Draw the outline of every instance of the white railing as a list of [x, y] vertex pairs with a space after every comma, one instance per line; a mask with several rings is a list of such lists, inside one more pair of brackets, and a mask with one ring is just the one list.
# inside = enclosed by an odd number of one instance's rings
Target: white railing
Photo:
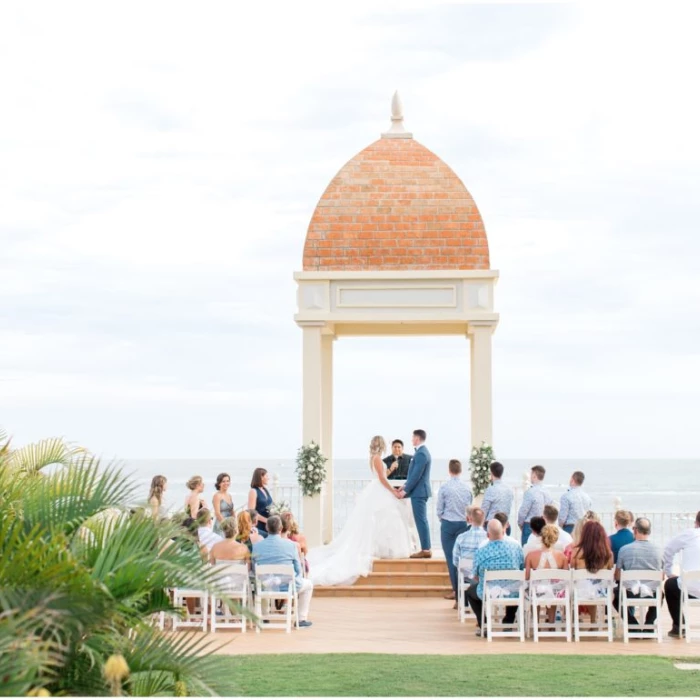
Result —
[[[681, 512], [644, 511], [635, 513], [635, 517], [648, 517], [652, 524], [652, 540], [661, 547], [672, 537], [683, 529], [692, 527], [697, 513]], [[334, 535], [338, 534], [345, 525], [354, 506], [356, 497], [370, 481], [366, 479], [336, 479], [333, 485], [333, 525]], [[273, 479], [272, 494], [275, 502], [287, 501], [303, 528], [303, 514], [301, 493], [297, 484], [281, 484], [276, 475]], [[431, 485], [433, 496], [428, 502], [428, 515], [433, 546], [438, 549], [440, 545], [440, 526], [436, 513], [437, 493], [444, 480], [432, 480]], [[517, 524], [517, 511], [522, 500], [523, 488], [517, 487], [513, 489], [515, 494], [511, 515], [512, 536], [518, 538], [520, 533]], [[613, 532], [614, 513], [621, 505], [620, 497], [613, 499], [614, 510], [597, 512], [608, 534]]]

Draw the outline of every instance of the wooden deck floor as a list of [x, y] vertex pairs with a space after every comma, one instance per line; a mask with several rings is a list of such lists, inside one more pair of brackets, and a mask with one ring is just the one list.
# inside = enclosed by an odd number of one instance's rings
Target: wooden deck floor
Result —
[[672, 624], [665, 609], [663, 618], [664, 640], [662, 644], [652, 640], [635, 640], [626, 645], [618, 638], [611, 644], [603, 640], [587, 639], [577, 643], [568, 643], [563, 639], [552, 639], [535, 644], [531, 639], [522, 644], [516, 639], [506, 639], [489, 642], [475, 636], [475, 622], [473, 617], [463, 624], [458, 622], [450, 601], [433, 598], [320, 598], [312, 600], [310, 616], [314, 626], [287, 634], [282, 630], [264, 630], [258, 634], [249, 630], [246, 634], [221, 631], [209, 636], [218, 644], [226, 644], [219, 654], [333, 653], [448, 654], [498, 653], [521, 654], [533, 653], [566, 654], [643, 654], [679, 657], [684, 656], [700, 657], [700, 640], [689, 644], [682, 640], [669, 639], [666, 635]]

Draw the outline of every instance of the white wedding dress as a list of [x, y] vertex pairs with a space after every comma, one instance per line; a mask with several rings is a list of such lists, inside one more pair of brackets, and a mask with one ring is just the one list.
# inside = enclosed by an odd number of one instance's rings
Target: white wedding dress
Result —
[[409, 557], [412, 550], [411, 535], [410, 505], [407, 499], [397, 499], [382, 483], [372, 467], [372, 479], [358, 495], [353, 509], [341, 533], [328, 545], [311, 549], [306, 557], [310, 567], [309, 575], [315, 586], [351, 585], [358, 577], [367, 575], [371, 572], [374, 559], [396, 559]]

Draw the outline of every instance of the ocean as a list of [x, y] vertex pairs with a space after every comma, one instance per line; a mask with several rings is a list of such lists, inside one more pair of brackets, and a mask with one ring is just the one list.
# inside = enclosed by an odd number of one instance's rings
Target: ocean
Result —
[[[670, 513], [697, 512], [700, 508], [700, 459], [667, 460], [621, 459], [564, 459], [536, 460], [516, 458], [501, 460], [506, 468], [504, 480], [510, 486], [522, 488], [523, 476], [535, 463], [546, 467], [545, 485], [556, 501], [567, 488], [571, 473], [578, 469], [586, 474], [584, 488], [591, 497], [595, 511], [606, 512], [615, 511], [615, 499], [620, 499], [623, 507], [635, 513], [662, 512]], [[147, 499], [150, 480], [155, 474], [163, 474], [169, 479], [165, 502], [170, 510], [182, 507], [186, 492], [186, 482], [192, 475], [201, 475], [205, 482], [204, 498], [210, 505], [214, 490], [214, 482], [218, 473], [226, 471], [232, 478], [231, 492], [236, 509], [246, 501], [253, 469], [262, 466], [271, 474], [271, 488], [275, 477], [284, 494], [291, 493], [290, 487], [296, 484], [293, 458], [257, 460], [217, 459], [124, 459], [126, 473], [130, 473], [139, 485], [143, 500]], [[357, 487], [341, 483], [347, 480], [362, 480], [371, 478], [367, 458], [335, 459], [336, 503], [337, 508], [339, 493]], [[434, 482], [447, 478], [447, 458], [434, 458], [431, 477]]]

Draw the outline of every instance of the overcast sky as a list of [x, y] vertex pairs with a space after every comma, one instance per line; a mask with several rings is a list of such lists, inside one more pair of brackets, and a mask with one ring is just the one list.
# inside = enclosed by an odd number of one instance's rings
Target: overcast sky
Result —
[[[405, 1], [340, 3], [6, 2], [0, 8], [0, 422], [19, 443], [59, 434], [106, 455], [125, 457], [291, 457], [301, 440], [301, 331], [296, 327], [294, 271], [300, 269], [305, 232], [318, 198], [340, 167], [388, 127], [392, 92], [401, 90], [407, 128], [457, 172], [479, 205], [489, 237], [492, 267], [501, 271], [495, 300], [502, 319], [494, 337], [494, 443], [502, 457], [697, 457], [700, 384], [700, 195], [697, 81], [700, 47], [690, 5], [450, 4]], [[335, 455], [362, 456], [373, 433], [408, 439], [413, 428], [426, 428], [434, 455], [465, 455], [469, 446], [468, 340], [462, 338], [344, 339], [336, 343]]]

